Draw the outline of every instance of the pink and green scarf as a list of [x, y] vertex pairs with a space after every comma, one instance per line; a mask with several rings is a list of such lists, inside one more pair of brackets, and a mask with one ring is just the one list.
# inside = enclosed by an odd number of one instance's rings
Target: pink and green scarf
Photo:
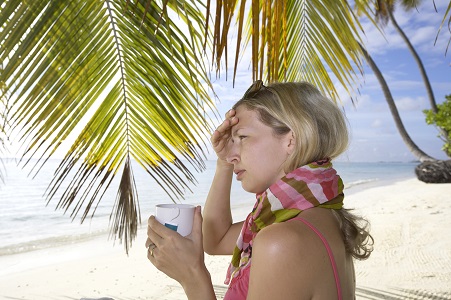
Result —
[[295, 217], [301, 212], [310, 208], [319, 207], [334, 209], [341, 209], [343, 205], [344, 194], [343, 193], [343, 183], [329, 159], [325, 159], [301, 167], [288, 174], [269, 187], [265, 192], [256, 195], [257, 200], [252, 212], [248, 216], [245, 221], [232, 256], [232, 260], [229, 266], [225, 283], [229, 284], [232, 278], [238, 276], [243, 269], [250, 266], [252, 251], [253, 238], [260, 230], [269, 225], [286, 221]]

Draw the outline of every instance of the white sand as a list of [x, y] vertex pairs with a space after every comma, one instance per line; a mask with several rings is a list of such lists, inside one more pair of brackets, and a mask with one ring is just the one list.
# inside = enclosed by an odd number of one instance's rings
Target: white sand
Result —
[[[368, 260], [356, 263], [357, 285], [358, 299], [451, 299], [451, 208], [451, 184], [441, 184], [427, 185], [415, 179], [410, 179], [390, 185], [373, 188], [355, 193], [346, 197], [346, 207], [350, 208], [354, 207], [359, 213], [369, 218], [372, 224], [372, 233], [376, 242], [374, 252]], [[154, 268], [146, 259], [145, 230], [142, 230], [127, 257], [121, 245], [112, 246], [112, 242], [103, 238], [83, 243], [14, 255], [0, 257], [0, 299], [72, 299], [110, 297], [114, 299], [186, 299], [182, 289], [179, 284]], [[217, 257], [206, 256], [206, 264], [211, 274], [218, 298], [222, 298], [226, 288], [223, 284], [224, 276], [230, 257], [221, 256]], [[251, 208], [253, 203], [234, 209], [236, 219], [243, 218]]]

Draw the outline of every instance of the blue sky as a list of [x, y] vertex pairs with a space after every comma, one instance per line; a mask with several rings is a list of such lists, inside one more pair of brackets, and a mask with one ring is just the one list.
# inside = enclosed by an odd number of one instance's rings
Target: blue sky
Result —
[[[362, 22], [365, 32], [364, 41], [366, 48], [379, 67], [388, 83], [404, 124], [413, 141], [426, 153], [438, 159], [448, 159], [441, 149], [443, 143], [437, 136], [437, 131], [434, 126], [426, 124], [423, 109], [430, 109], [429, 104], [421, 76], [414, 61], [401, 38], [390, 23], [384, 30], [384, 36], [368, 22]], [[415, 159], [403, 142], [397, 130], [377, 80], [365, 62], [365, 75], [359, 83], [360, 87], [356, 105], [353, 106], [349, 95], [342, 88], [338, 87], [351, 130], [351, 142], [349, 150], [339, 159], [349, 161], [411, 161]], [[443, 103], [445, 95], [451, 94], [451, 47], [445, 57], [446, 46], [451, 35], [447, 27], [443, 27], [435, 45], [433, 45], [447, 5], [446, 1], [435, 1], [437, 13], [432, 1], [424, 1], [417, 11], [406, 12], [398, 6], [395, 11], [396, 19], [411, 41], [422, 59], [433, 88], [437, 103]], [[232, 73], [230, 69], [227, 80], [223, 70], [220, 79], [215, 81], [214, 86], [219, 99], [218, 107], [222, 117], [233, 103], [240, 98], [252, 81], [247, 62], [249, 57], [244, 57], [240, 63], [235, 88], [232, 87]], [[229, 57], [229, 66], [234, 62]]]

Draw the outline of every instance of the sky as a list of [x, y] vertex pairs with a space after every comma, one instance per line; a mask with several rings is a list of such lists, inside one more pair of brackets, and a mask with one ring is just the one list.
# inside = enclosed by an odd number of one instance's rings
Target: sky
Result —
[[[390, 23], [384, 29], [383, 35], [371, 24], [362, 20], [365, 35], [363, 40], [367, 50], [382, 72], [390, 88], [405, 127], [412, 140], [427, 154], [438, 159], [448, 159], [442, 150], [443, 143], [437, 136], [438, 132], [434, 125], [426, 125], [423, 110], [430, 108], [423, 82], [416, 64], [402, 39]], [[357, 162], [398, 161], [407, 162], [416, 160], [404, 143], [396, 127], [378, 82], [369, 67], [364, 63], [364, 76], [359, 82], [359, 93], [353, 106], [350, 95], [337, 85], [344, 110], [350, 123], [351, 141], [348, 151], [341, 156], [338, 160]], [[442, 103], [447, 95], [451, 95], [451, 47], [446, 55], [446, 50], [451, 34], [445, 24], [441, 31], [435, 44], [435, 40], [448, 3], [443, 0], [435, 2], [436, 12], [432, 1], [426, 1], [416, 10], [406, 12], [400, 7], [395, 8], [395, 18], [408, 37], [420, 56], [430, 80], [437, 103]], [[244, 56], [239, 64], [235, 87], [231, 84], [233, 71], [229, 70], [227, 79], [223, 70], [220, 79], [214, 80], [214, 89], [219, 98], [217, 105], [221, 116], [239, 99], [253, 81], [249, 70], [248, 57]], [[229, 65], [233, 65], [233, 61], [229, 57]]]

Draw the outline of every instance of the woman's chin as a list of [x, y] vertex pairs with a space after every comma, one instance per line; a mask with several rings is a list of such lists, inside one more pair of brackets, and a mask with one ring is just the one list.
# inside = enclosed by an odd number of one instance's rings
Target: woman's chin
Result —
[[241, 180], [241, 185], [244, 191], [255, 194], [260, 194], [265, 191], [253, 186], [249, 185], [242, 181]]

